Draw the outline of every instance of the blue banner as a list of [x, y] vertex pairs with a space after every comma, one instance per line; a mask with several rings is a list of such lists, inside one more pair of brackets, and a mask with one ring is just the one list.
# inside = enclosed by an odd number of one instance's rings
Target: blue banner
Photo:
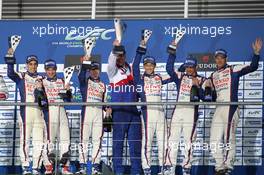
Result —
[[[246, 64], [250, 62], [253, 52], [251, 44], [258, 37], [264, 38], [264, 19], [172, 19], [156, 20], [152, 20], [123, 20], [126, 26], [122, 43], [126, 47], [128, 63], [132, 62], [141, 38], [141, 29], [148, 29], [153, 31], [151, 38], [148, 42], [147, 55], [151, 55], [155, 57], [157, 61], [157, 72], [164, 74], [167, 57], [166, 49], [175, 36], [177, 30], [183, 30], [187, 33], [180, 42], [177, 48], [177, 60], [176, 67], [181, 63], [190, 55], [198, 57], [199, 73], [208, 77], [215, 67], [212, 55], [216, 49], [223, 48], [228, 52], [228, 61], [231, 64]], [[107, 85], [109, 81], [106, 74], [107, 59], [112, 48], [112, 44], [115, 38], [115, 32], [114, 25], [112, 20], [58, 20], [39, 20], [15, 21], [0, 21], [0, 31], [1, 41], [0, 55], [3, 59], [0, 60], [0, 74], [3, 75], [10, 91], [10, 95], [8, 101], [19, 101], [20, 98], [15, 85], [7, 76], [4, 58], [8, 48], [8, 36], [15, 35], [21, 35], [22, 37], [20, 44], [17, 48], [15, 53], [17, 60], [17, 71], [25, 71], [25, 57], [32, 54], [39, 56], [39, 72], [44, 72], [43, 63], [46, 59], [55, 59], [58, 64], [58, 71], [62, 77], [63, 68], [67, 66], [80, 64], [80, 58], [84, 53], [81, 40], [88, 37], [97, 37], [96, 45], [92, 53], [98, 57], [101, 61], [102, 67], [102, 73], [101, 78]], [[234, 174], [244, 175], [249, 174], [262, 174], [263, 170], [263, 149], [262, 145], [263, 133], [262, 127], [263, 123], [263, 106], [255, 106], [253, 107], [243, 107], [241, 110], [240, 120], [237, 132], [237, 147], [235, 164], [237, 167]], [[14, 126], [19, 115], [19, 109], [14, 107], [0, 107], [0, 137], [4, 138], [0, 145], [0, 166], [6, 167], [20, 165], [19, 152], [19, 128]], [[263, 101], [263, 60], [261, 57], [261, 62], [258, 70], [242, 78], [239, 88], [239, 101]], [[80, 107], [68, 108], [68, 114], [71, 130], [71, 143], [78, 142], [79, 134], [79, 127]], [[200, 160], [194, 164], [201, 167], [196, 172], [196, 174], [208, 174], [214, 164], [211, 156], [207, 153], [196, 153]], [[210, 126], [205, 125], [207, 119], [212, 117], [212, 113], [206, 113], [206, 109], [201, 109], [200, 114], [201, 126], [198, 133], [198, 138], [207, 139]], [[71, 87], [74, 97], [74, 101], [81, 101], [80, 90], [77, 78], [77, 72], [75, 72], [71, 82]], [[169, 84], [163, 94], [163, 101], [175, 101], [176, 97], [175, 86]], [[103, 160], [107, 162], [109, 153], [108, 149], [112, 149], [108, 139], [112, 135], [105, 135], [102, 147], [103, 149]], [[166, 109], [167, 118], [170, 119], [173, 107], [168, 106]], [[153, 149], [153, 162], [157, 165], [157, 151]], [[72, 151], [72, 161], [77, 160], [78, 156], [76, 151]], [[260, 55], [264, 55], [263, 48]]]

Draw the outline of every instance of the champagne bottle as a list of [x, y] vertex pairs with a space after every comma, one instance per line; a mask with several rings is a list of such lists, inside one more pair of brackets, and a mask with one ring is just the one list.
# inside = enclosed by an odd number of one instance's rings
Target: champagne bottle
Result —
[[190, 101], [193, 102], [199, 102], [199, 89], [197, 85], [193, 85], [191, 88]]

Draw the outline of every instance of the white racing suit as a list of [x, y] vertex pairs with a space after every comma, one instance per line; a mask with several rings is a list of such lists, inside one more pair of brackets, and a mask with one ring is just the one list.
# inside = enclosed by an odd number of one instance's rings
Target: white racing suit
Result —
[[[46, 125], [47, 151], [45, 148], [44, 157], [44, 164], [49, 166], [49, 162], [45, 159], [48, 157], [50, 161], [54, 161], [56, 150], [56, 138], [59, 143], [60, 163], [64, 165], [68, 165], [70, 156], [69, 148], [70, 144], [70, 135], [68, 118], [65, 110], [64, 106], [59, 106], [61, 107], [49, 105], [47, 109], [43, 109]], [[71, 101], [71, 93], [67, 90], [67, 98], [63, 99], [59, 94], [60, 90], [64, 89], [64, 83], [63, 79], [60, 79], [56, 77], [52, 78], [46, 77], [42, 80], [45, 93], [47, 97], [48, 103], [58, 102]], [[51, 162], [54, 163], [56, 162]]]
[[[41, 161], [41, 152], [43, 149], [44, 139], [43, 141], [44, 135], [44, 125], [45, 127], [44, 121], [43, 114], [40, 108], [36, 106], [20, 106], [20, 116], [18, 120], [19, 121], [20, 135], [20, 154], [23, 171], [29, 169], [30, 163], [29, 152], [30, 138], [32, 134], [32, 141], [33, 149], [32, 156], [33, 162], [32, 169], [39, 169]], [[34, 92], [36, 88], [36, 80], [43, 78], [37, 74], [39, 73], [32, 73], [28, 72], [22, 73], [14, 71], [14, 64], [8, 64], [8, 77], [16, 83], [16, 85], [19, 89], [21, 100], [21, 102], [35, 102]]]
[[[187, 106], [179, 105], [174, 109], [172, 117], [169, 134], [168, 145], [169, 149], [168, 150], [168, 155], [167, 159], [166, 164], [173, 166], [175, 168], [177, 161], [178, 146], [180, 146], [180, 149], [183, 150], [184, 155], [184, 159], [182, 163], [182, 167], [188, 169], [191, 167], [191, 163], [190, 163], [192, 155], [192, 144], [196, 135], [196, 123], [198, 119], [198, 106]], [[190, 102], [191, 92], [192, 84], [193, 86], [192, 78], [197, 78], [200, 85], [204, 82], [204, 78], [198, 75], [194, 76], [187, 75], [186, 73], [180, 72], [174, 72], [174, 64], [176, 55], [170, 53], [168, 59], [166, 68], [169, 75], [173, 78], [178, 90], [177, 99], [178, 102]], [[184, 139], [184, 144], [180, 143], [181, 133]], [[202, 91], [200, 87], [199, 92], [199, 96], [201, 96]]]
[[[166, 157], [167, 149], [167, 125], [163, 107], [162, 105], [150, 105], [148, 106], [142, 106], [141, 108], [143, 116], [143, 122], [144, 120], [143, 127], [144, 129], [142, 141], [142, 169], [146, 170], [150, 169], [151, 165], [151, 155], [153, 142], [154, 138], [154, 134], [156, 133], [156, 138], [158, 147], [158, 151], [159, 165], [160, 167], [164, 165]], [[146, 51], [145, 48], [138, 47], [136, 56], [134, 60], [132, 65], [133, 71], [134, 81], [136, 88], [141, 88], [142, 90], [139, 94], [142, 102], [161, 102], [162, 92], [161, 94], [162, 89], [162, 85], [173, 82], [169, 76], [163, 76], [154, 73], [149, 75], [145, 73], [142, 75], [140, 75], [140, 62], [143, 55]]]
[[[101, 143], [103, 135], [103, 106], [83, 106], [82, 109], [81, 119], [80, 126], [80, 139], [79, 154], [79, 158], [80, 164], [86, 164], [88, 161], [88, 150], [89, 138], [92, 137], [92, 156], [93, 164], [99, 164], [101, 160]], [[105, 102], [106, 93], [106, 87], [104, 83], [99, 79], [95, 80], [90, 77], [86, 77], [86, 71], [82, 66], [79, 76], [78, 76], [80, 84], [80, 88], [82, 96], [83, 102]]]
[[[239, 118], [239, 110], [237, 105], [228, 106], [218, 105], [214, 114], [211, 127], [210, 136], [210, 140], [211, 152], [216, 162], [215, 167], [216, 171], [224, 169], [233, 169], [233, 166], [235, 158], [235, 152], [236, 148], [235, 139], [235, 134], [237, 125]], [[216, 102], [238, 102], [238, 92], [239, 78], [242, 76], [254, 71], [258, 69], [258, 63], [260, 58], [259, 55], [253, 55], [252, 61], [250, 65], [226, 65], [221, 69], [218, 70], [213, 73], [210, 78], [214, 88], [216, 96]], [[221, 140], [224, 135], [224, 141]]]

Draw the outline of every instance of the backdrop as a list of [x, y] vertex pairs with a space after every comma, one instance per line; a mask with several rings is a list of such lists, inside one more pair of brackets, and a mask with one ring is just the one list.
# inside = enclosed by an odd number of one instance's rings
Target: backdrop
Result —
[[[156, 71], [165, 75], [165, 65], [167, 58], [166, 48], [175, 35], [177, 29], [185, 30], [186, 34], [181, 41], [177, 50], [177, 62], [174, 67], [179, 66], [185, 59], [189, 55], [193, 55], [198, 59], [199, 65], [199, 73], [207, 77], [215, 68], [214, 61], [212, 55], [217, 48], [224, 48], [228, 53], [228, 61], [232, 64], [244, 64], [249, 62], [253, 54], [251, 44], [257, 36], [264, 38], [264, 19], [191, 19], [185, 20], [177, 19], [165, 20], [123, 20], [125, 28], [124, 37], [122, 43], [126, 48], [128, 62], [132, 62], [134, 56], [141, 37], [141, 29], [149, 29], [153, 31], [153, 35], [149, 41], [147, 54], [156, 57], [158, 63]], [[108, 85], [108, 79], [106, 73], [107, 58], [112, 48], [112, 43], [115, 38], [115, 32], [112, 20], [39, 20], [29, 20], [27, 21], [0, 21], [0, 57], [0, 74], [3, 75], [10, 91], [10, 95], [8, 101], [15, 101], [20, 99], [16, 86], [6, 75], [6, 66], [4, 63], [4, 57], [8, 48], [8, 36], [16, 34], [22, 36], [22, 40], [15, 53], [17, 60], [17, 71], [25, 71], [25, 67], [24, 62], [27, 55], [34, 54], [39, 57], [39, 72], [44, 72], [43, 65], [44, 60], [50, 58], [55, 59], [59, 65], [58, 72], [62, 72], [63, 68], [72, 65], [77, 65], [76, 69], [71, 82], [71, 86], [74, 96], [74, 101], [80, 101], [81, 99], [77, 75], [80, 56], [84, 54], [82, 46], [81, 40], [87, 37], [92, 36], [97, 37], [97, 41], [93, 52], [102, 63], [102, 73], [101, 78]], [[263, 106], [241, 106], [239, 126], [236, 134], [237, 142], [235, 169], [234, 174], [260, 174], [264, 169], [262, 164], [263, 158], [263, 150], [262, 143], [263, 133], [262, 129], [263, 115]], [[4, 172], [18, 171], [15, 167], [20, 165], [19, 152], [19, 129], [16, 121], [19, 116], [19, 107], [9, 106], [11, 107], [0, 107], [0, 165]], [[263, 101], [263, 63], [261, 58], [261, 63], [258, 70], [242, 78], [239, 88], [239, 101]], [[208, 142], [211, 118], [214, 112], [214, 106], [204, 106], [200, 108], [197, 141]], [[212, 166], [214, 162], [208, 150], [194, 152], [195, 158], [193, 164], [200, 166], [194, 170], [198, 174], [210, 174], [212, 171]], [[67, 107], [71, 130], [71, 142], [74, 148], [74, 144], [78, 143], [79, 131], [79, 127], [80, 107]], [[103, 155], [102, 160], [109, 164], [108, 158], [111, 154], [111, 134], [105, 134], [102, 149]], [[164, 101], [175, 101], [176, 95], [175, 86], [172, 82], [164, 88], [162, 93]], [[157, 149], [154, 142], [153, 153], [153, 164], [157, 166]], [[166, 116], [170, 119], [173, 106], [165, 106]], [[127, 159], [127, 149], [124, 150], [124, 164], [129, 165], [129, 159]], [[77, 160], [78, 152], [72, 149], [72, 161]], [[182, 160], [181, 153], [178, 159], [179, 164]], [[261, 53], [263, 56], [263, 48]], [[127, 148], [127, 144], [123, 145]]]

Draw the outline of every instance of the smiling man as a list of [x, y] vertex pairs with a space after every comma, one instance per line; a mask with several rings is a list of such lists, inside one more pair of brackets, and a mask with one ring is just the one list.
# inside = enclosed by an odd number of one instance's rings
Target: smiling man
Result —
[[[225, 105], [218, 105], [214, 114], [211, 127], [210, 136], [210, 146], [216, 145], [215, 150], [212, 154], [216, 162], [215, 167], [216, 175], [220, 175], [227, 174], [231, 173], [235, 159], [235, 152], [236, 148], [235, 137], [236, 127], [238, 123], [239, 117], [239, 109], [237, 105], [231, 105], [233, 106]], [[260, 51], [262, 47], [262, 40], [258, 37], [252, 45], [253, 50], [254, 54], [251, 63], [248, 65], [228, 65], [227, 62], [228, 57], [227, 53], [224, 49], [220, 49], [216, 50], [215, 55], [215, 60], [217, 67], [217, 71], [214, 72], [205, 84], [212, 87], [216, 94], [213, 98], [218, 102], [238, 102], [238, 91], [239, 81], [240, 77], [257, 70], [258, 68], [260, 57]], [[225, 145], [226, 150], [220, 149], [221, 145]], [[224, 135], [224, 141], [221, 140]]]
[[[44, 127], [44, 121], [41, 109], [36, 106], [21, 106], [20, 109], [19, 128], [20, 126], [20, 156], [22, 165], [23, 175], [34, 173], [32, 174], [39, 174], [41, 151], [43, 143], [43, 132], [38, 131], [43, 131]], [[14, 61], [11, 63], [6, 61], [8, 66], [7, 74], [10, 79], [14, 81], [19, 89], [21, 100], [21, 102], [35, 102], [34, 91], [36, 88], [36, 81], [43, 78], [37, 73], [38, 59], [36, 55], [31, 55], [27, 56], [26, 61], [27, 72], [14, 72], [14, 65], [16, 61], [14, 56], [14, 52], [12, 48], [8, 49], [9, 60], [10, 58]], [[31, 135], [32, 135], [33, 153], [32, 152], [33, 158], [33, 164], [32, 166], [33, 170], [31, 173], [30, 165], [29, 148]]]

